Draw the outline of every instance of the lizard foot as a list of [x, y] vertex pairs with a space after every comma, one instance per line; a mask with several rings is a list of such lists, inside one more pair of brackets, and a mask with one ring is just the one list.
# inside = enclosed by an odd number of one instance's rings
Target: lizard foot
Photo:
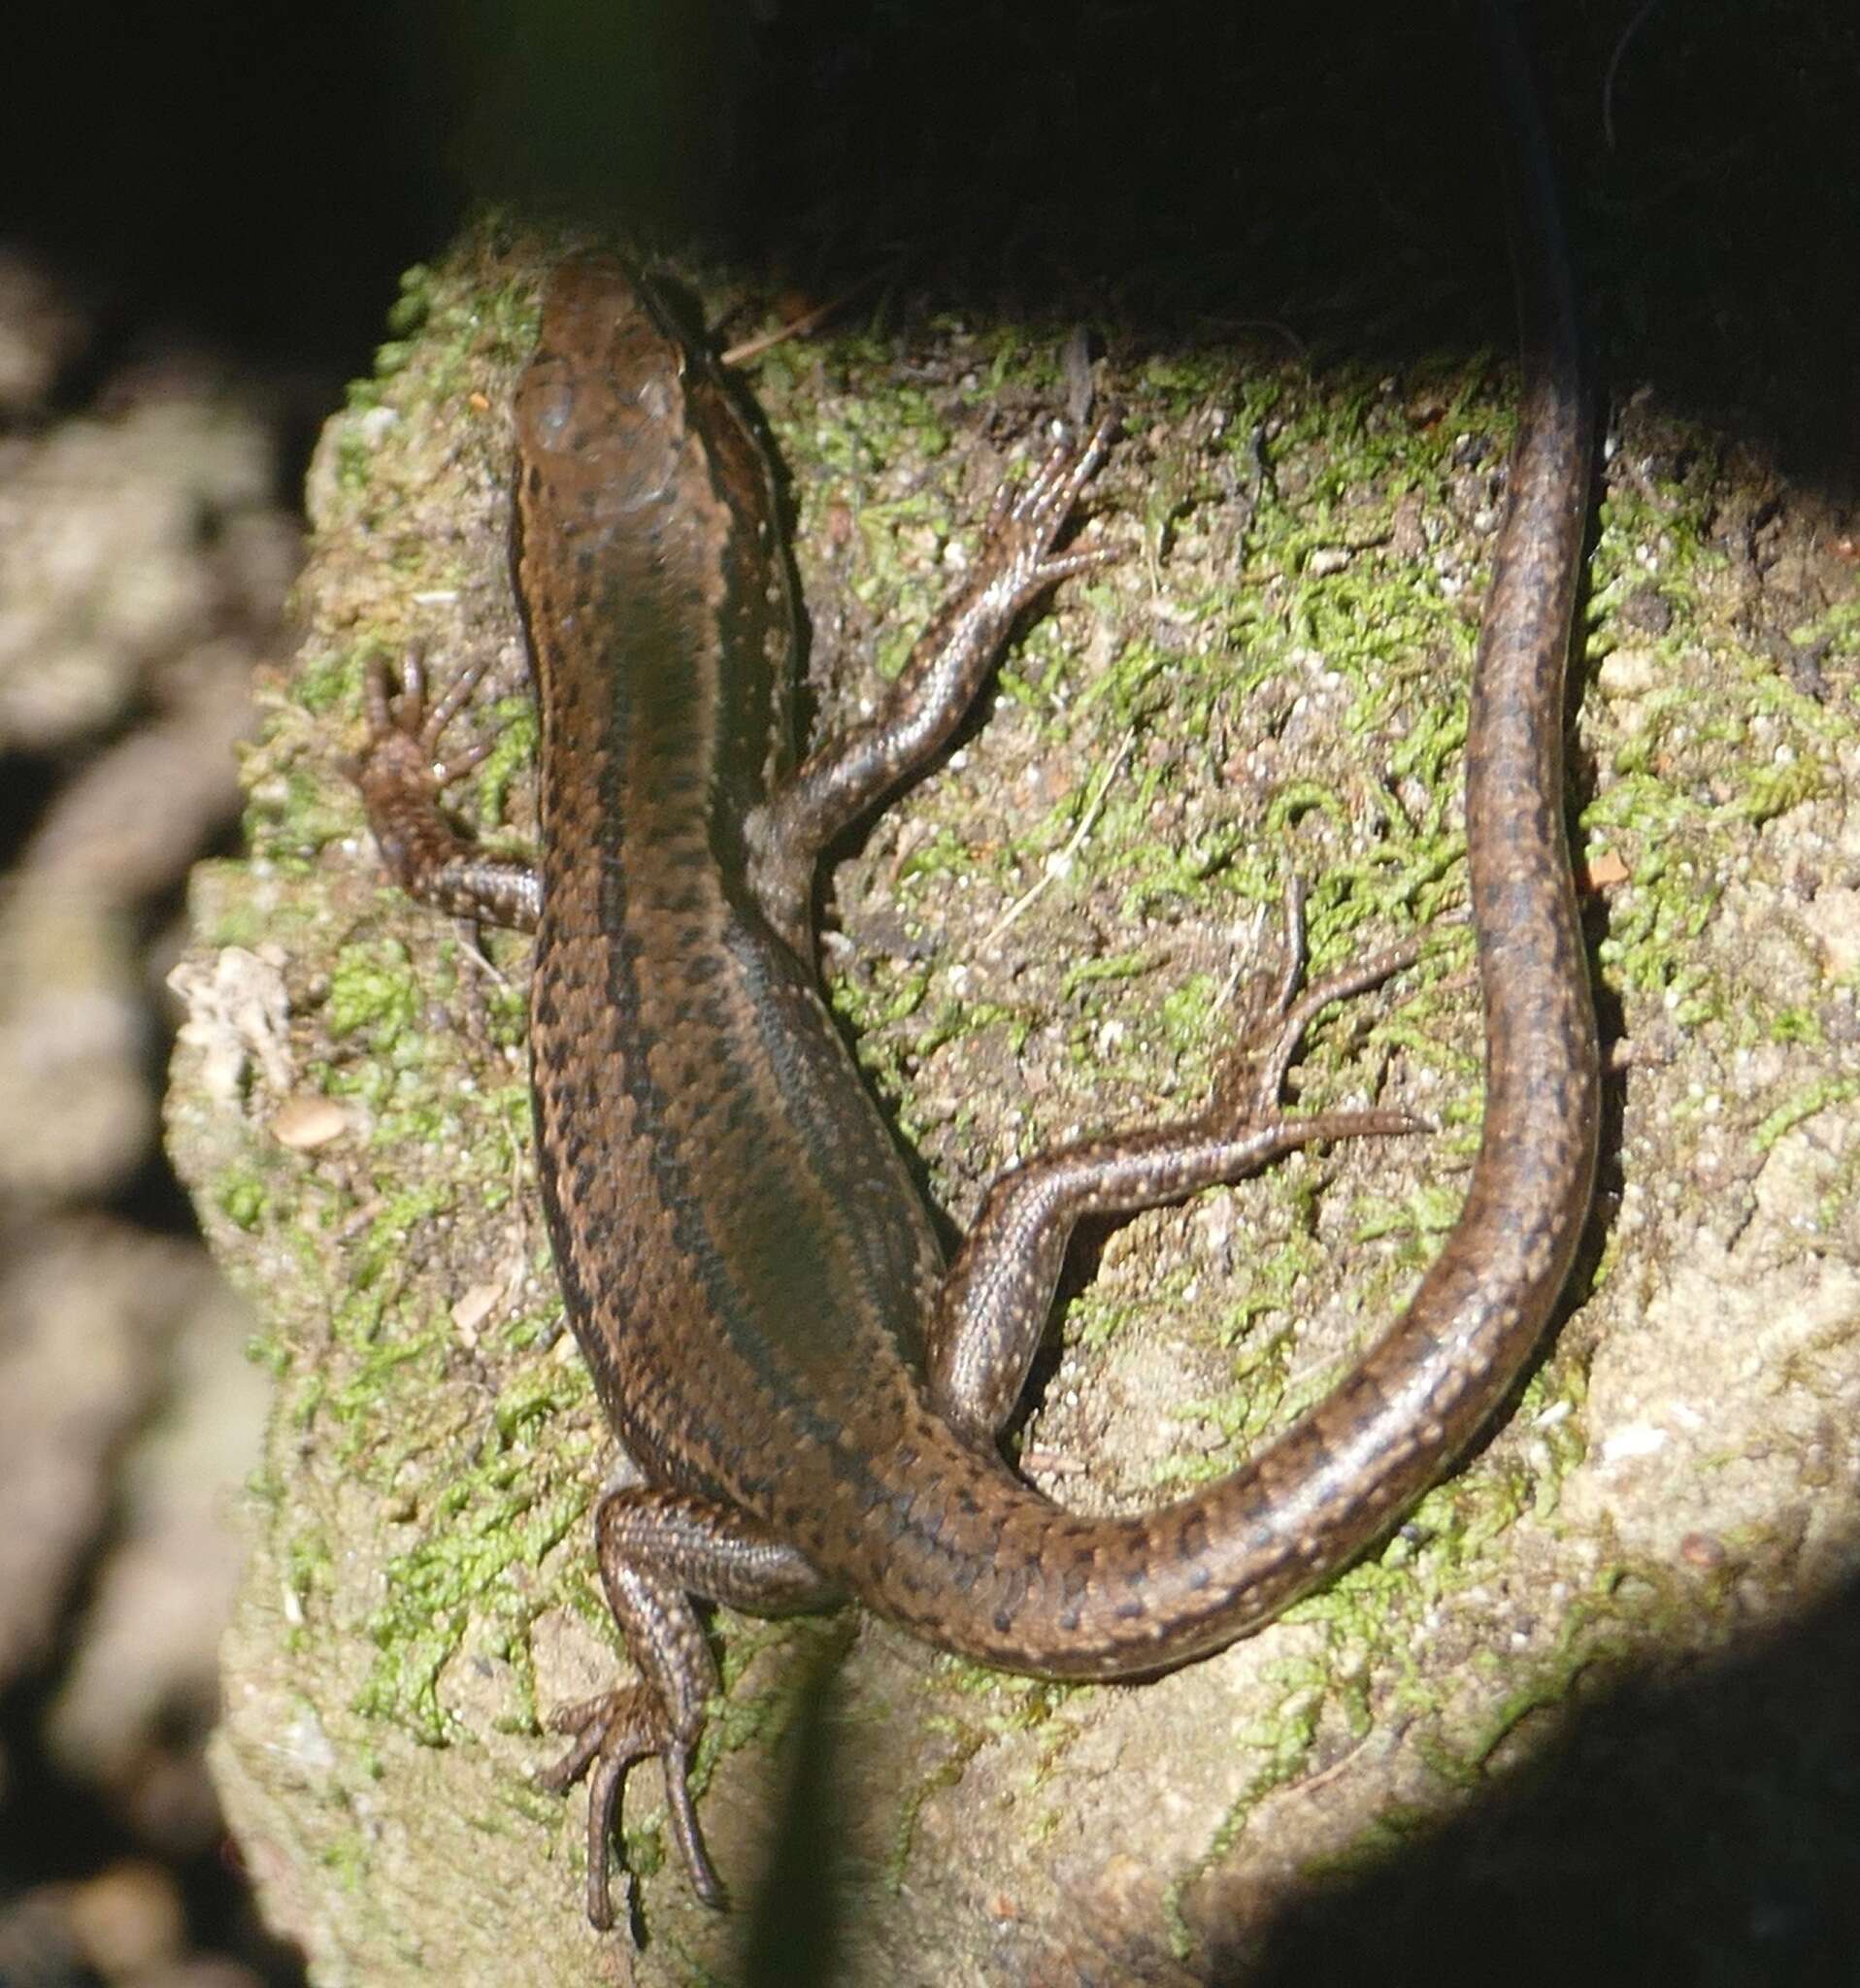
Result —
[[596, 1930], [609, 1931], [614, 1921], [610, 1885], [614, 1831], [626, 1775], [635, 1761], [656, 1755], [663, 1764], [672, 1831], [698, 1896], [710, 1906], [720, 1908], [726, 1904], [725, 1894], [703, 1843], [687, 1785], [690, 1742], [675, 1734], [662, 1701], [649, 1686], [637, 1683], [560, 1709], [548, 1721], [551, 1729], [576, 1736], [569, 1753], [540, 1776], [544, 1785], [559, 1793], [585, 1775], [589, 1780], [586, 1915]]

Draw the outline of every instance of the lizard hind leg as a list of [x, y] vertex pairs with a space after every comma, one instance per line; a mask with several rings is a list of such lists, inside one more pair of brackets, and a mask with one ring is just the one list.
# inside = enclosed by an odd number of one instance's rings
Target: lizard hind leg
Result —
[[1126, 1215], [1234, 1180], [1309, 1143], [1423, 1130], [1422, 1121], [1397, 1110], [1335, 1110], [1302, 1116], [1282, 1110], [1279, 1096], [1304, 1032], [1320, 1009], [1360, 992], [1412, 962], [1421, 946], [1412, 939], [1363, 958], [1316, 983], [1304, 987], [1303, 894], [1295, 885], [1288, 896], [1286, 962], [1276, 992], [1230, 1050], [1212, 1104], [1192, 1118], [1073, 1142], [1043, 1151], [995, 1177], [936, 1298], [926, 1328], [926, 1366], [932, 1403], [976, 1448], [991, 1448], [1016, 1404], [1043, 1334], [1074, 1227], [1085, 1216]]
[[774, 1539], [751, 1517], [710, 1500], [646, 1485], [628, 1485], [604, 1496], [596, 1513], [597, 1553], [607, 1599], [642, 1680], [559, 1710], [548, 1723], [576, 1737], [569, 1752], [541, 1777], [558, 1792], [589, 1776], [587, 1916], [598, 1931], [614, 1924], [609, 1883], [614, 1824], [627, 1772], [640, 1759], [656, 1756], [663, 1764], [670, 1829], [698, 1897], [719, 1908], [726, 1897], [704, 1843], [687, 1780], [689, 1764], [720, 1683], [714, 1659], [690, 1597], [696, 1595], [757, 1614], [778, 1615], [829, 1607], [839, 1596], [798, 1550]]

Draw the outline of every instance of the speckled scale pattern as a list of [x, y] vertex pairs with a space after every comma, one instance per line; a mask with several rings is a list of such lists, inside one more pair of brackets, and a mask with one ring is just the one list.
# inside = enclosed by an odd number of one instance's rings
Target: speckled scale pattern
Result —
[[1486, 1131], [1462, 1216], [1408, 1309], [1327, 1401], [1233, 1475], [1159, 1510], [1112, 1520], [1069, 1514], [1015, 1478], [993, 1445], [1032, 1358], [1073, 1224], [1084, 1213], [1145, 1208], [1240, 1175], [1307, 1139], [1408, 1129], [1390, 1112], [1285, 1118], [1275, 1096], [1298, 1015], [1268, 1062], [1274, 1094], [1227, 1099], [1197, 1118], [1048, 1153], [997, 1183], [953, 1268], [824, 1006], [814, 976], [808, 908], [818, 848], [950, 736], [1023, 608], [1105, 552], [1054, 548], [1109, 437], [1061, 447], [999, 504], [974, 573], [927, 631], [880, 712], [794, 766], [788, 718], [794, 613], [766, 461], [730, 389], [619, 263], [585, 256], [549, 279], [538, 352], [517, 386], [516, 576], [542, 708], [540, 871], [484, 863], [439, 817], [438, 722], [415, 682], [397, 707], [371, 682], [372, 746], [359, 779], [394, 874], [428, 901], [537, 927], [530, 1039], [544, 1198], [569, 1318], [642, 1481], [607, 1497], [596, 1524], [603, 1580], [643, 1680], [566, 1715], [577, 1740], [554, 1780], [589, 1773], [589, 1914], [607, 1924], [607, 1839], [627, 1764], [648, 1752], [664, 1759], [676, 1836], [701, 1895], [720, 1898], [682, 1781], [716, 1674], [690, 1595], [779, 1612], [851, 1596], [942, 1647], [1008, 1669], [1063, 1677], [1130, 1677], [1197, 1656], [1254, 1627], [1339, 1567], [1433, 1480], [1486, 1418], [1534, 1346], [1565, 1276], [1591, 1189], [1597, 1110], [1594, 1032], [1561, 822], [1561, 701], [1588, 475], [1589, 435], [1565, 285], [1549, 286], [1544, 363], [1534, 363], [1478, 653], [1467, 771], [1472, 890], [1488, 1032]]

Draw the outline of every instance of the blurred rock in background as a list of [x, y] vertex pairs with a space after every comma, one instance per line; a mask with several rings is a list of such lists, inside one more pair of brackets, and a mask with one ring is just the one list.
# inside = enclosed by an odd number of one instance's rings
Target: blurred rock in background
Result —
[[159, 1154], [157, 1097], [175, 1002], [165, 990], [188, 865], [234, 830], [237, 757], [253, 668], [278, 650], [283, 598], [298, 560], [298, 521], [280, 500], [285, 395], [259, 374], [176, 339], [129, 345], [99, 364], [84, 300], [38, 258], [0, 248], [0, 1982], [240, 1988], [291, 1980], [295, 1967], [242, 1919], [201, 1746], [216, 1711], [216, 1647], [239, 1560], [227, 1508], [256, 1453], [267, 1383], [245, 1356], [245, 1314], [211, 1268]]

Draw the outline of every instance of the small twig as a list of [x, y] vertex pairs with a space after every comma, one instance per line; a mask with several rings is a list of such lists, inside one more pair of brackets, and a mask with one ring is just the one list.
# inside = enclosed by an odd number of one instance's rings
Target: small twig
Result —
[[1212, 1005], [1211, 1013], [1219, 1014], [1233, 999], [1261, 946], [1268, 913], [1266, 906], [1259, 906], [1249, 921], [1250, 931], [1235, 949], [1235, 955], [1226, 977]]
[[894, 271], [898, 265], [894, 262], [870, 273], [834, 298], [785, 324], [726, 348], [720, 356], [724, 366], [739, 366], [784, 341], [807, 334]]

